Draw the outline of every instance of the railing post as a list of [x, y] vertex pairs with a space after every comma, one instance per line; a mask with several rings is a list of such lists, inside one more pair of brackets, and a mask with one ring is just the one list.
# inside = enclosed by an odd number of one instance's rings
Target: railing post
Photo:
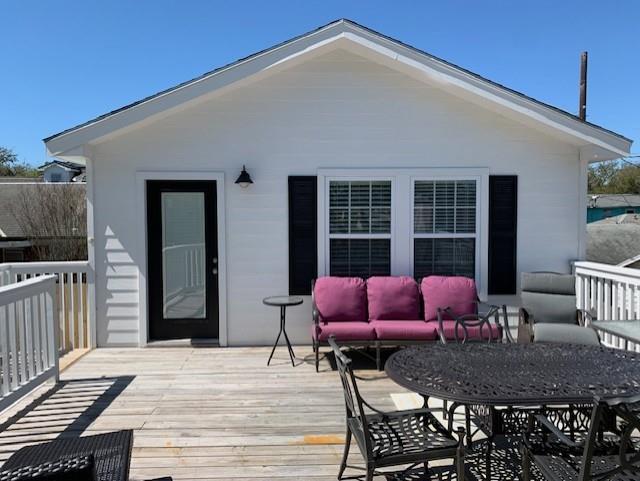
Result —
[[[31, 273], [21, 273], [26, 279], [0, 287], [0, 359], [2, 370], [0, 382], [0, 412], [44, 382], [52, 377], [59, 382], [58, 339], [57, 323], [59, 314], [57, 310], [56, 281], [55, 276], [35, 276]], [[40, 299], [44, 300], [41, 308]], [[48, 357], [44, 357], [45, 351]]]
[[60, 382], [59, 371], [59, 352], [60, 348], [59, 343], [59, 311], [57, 303], [56, 289], [55, 282], [48, 291], [46, 296], [50, 307], [51, 316], [51, 322], [48, 324], [53, 327], [52, 338], [53, 342], [50, 346], [50, 354], [54, 368], [54, 378], [56, 383]]
[[87, 336], [90, 350], [97, 347], [97, 332], [96, 301], [95, 278], [95, 272], [93, 266], [89, 265], [87, 272], [87, 327], [88, 331]]
[[10, 384], [11, 372], [9, 368], [10, 362], [9, 332], [8, 327], [8, 306], [2, 305], [0, 308], [0, 352], [2, 364], [3, 366], [0, 393], [3, 396], [8, 394], [11, 389]]
[[575, 279], [576, 287], [575, 285], [577, 309], [585, 309], [583, 281], [582, 274], [576, 273]]

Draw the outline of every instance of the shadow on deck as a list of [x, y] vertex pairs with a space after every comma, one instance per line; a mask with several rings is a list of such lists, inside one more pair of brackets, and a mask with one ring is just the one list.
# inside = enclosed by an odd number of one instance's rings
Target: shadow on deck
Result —
[[112, 378], [78, 379], [63, 381], [40, 394], [26, 405], [20, 407], [0, 424], [0, 461], [4, 461], [15, 451], [25, 445], [44, 442], [61, 437], [80, 437], [89, 427], [130, 384], [135, 376], [121, 376]]

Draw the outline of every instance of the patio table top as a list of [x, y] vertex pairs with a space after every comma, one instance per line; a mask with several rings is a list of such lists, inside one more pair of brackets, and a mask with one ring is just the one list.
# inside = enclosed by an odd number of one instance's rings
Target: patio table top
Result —
[[640, 320], [605, 320], [603, 321], [594, 321], [592, 324], [594, 328], [600, 331], [617, 336], [631, 342], [640, 343]]
[[386, 363], [385, 370], [388, 376], [399, 385], [423, 395], [465, 404], [477, 404], [499, 406], [522, 406], [576, 404], [587, 404], [592, 402], [594, 395], [640, 395], [640, 354], [598, 346], [589, 346], [566, 344], [467, 343], [410, 347], [393, 354]]

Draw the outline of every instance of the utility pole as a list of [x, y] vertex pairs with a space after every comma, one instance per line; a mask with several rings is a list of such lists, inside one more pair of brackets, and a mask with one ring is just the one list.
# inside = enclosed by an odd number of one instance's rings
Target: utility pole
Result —
[[585, 121], [587, 112], [587, 74], [588, 56], [588, 52], [584, 51], [581, 55], [580, 80], [579, 110], [578, 115], [581, 120]]

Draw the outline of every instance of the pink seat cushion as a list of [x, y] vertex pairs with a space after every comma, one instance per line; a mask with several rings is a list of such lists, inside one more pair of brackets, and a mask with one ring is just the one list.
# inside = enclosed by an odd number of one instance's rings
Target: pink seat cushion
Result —
[[413, 278], [405, 276], [387, 276], [383, 277], [372, 277], [367, 280], [367, 291], [369, 320], [414, 320], [419, 319], [419, 292], [417, 283]]
[[[478, 340], [482, 339], [489, 340], [490, 338], [493, 340], [498, 340], [502, 338], [502, 327], [494, 323], [490, 323], [488, 324], [483, 324], [482, 327], [478, 326], [468, 326], [467, 329], [468, 335], [467, 340]], [[454, 328], [457, 321], [451, 320], [445, 320], [443, 323], [443, 329], [446, 340], [456, 340]], [[458, 328], [458, 340], [461, 341], [464, 339], [464, 329], [459, 325]], [[438, 327], [438, 321], [429, 321], [424, 324], [432, 325], [437, 331]]]
[[[449, 307], [455, 316], [460, 316], [475, 313], [475, 302], [477, 298], [476, 286], [474, 280], [466, 277], [450, 276], [451, 277], [439, 276], [429, 276], [422, 279], [421, 288], [424, 301], [424, 319], [428, 321], [437, 319], [437, 309]], [[445, 315], [445, 319], [450, 319], [450, 316]]]
[[361, 322], [340, 321], [336, 322], [330, 322], [325, 324], [321, 321], [319, 325], [320, 333], [316, 338], [316, 326], [312, 325], [312, 339], [326, 342], [331, 335], [335, 336], [336, 341], [363, 341], [376, 339], [374, 328], [369, 322]]
[[420, 340], [431, 341], [436, 340], [438, 336], [436, 327], [422, 320], [376, 320], [370, 322], [374, 327], [377, 339], [382, 340]]
[[352, 277], [321, 277], [316, 280], [314, 290], [314, 297], [321, 321], [367, 321], [366, 290], [366, 285], [363, 279]]

